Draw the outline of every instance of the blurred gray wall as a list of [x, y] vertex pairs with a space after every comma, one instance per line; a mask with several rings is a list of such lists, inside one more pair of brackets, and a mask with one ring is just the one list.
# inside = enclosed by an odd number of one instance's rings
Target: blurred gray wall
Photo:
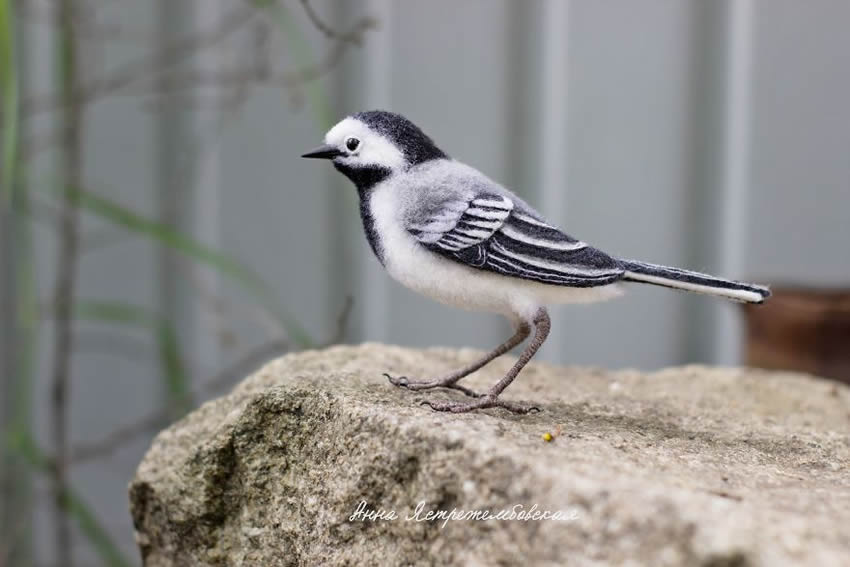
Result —
[[[435, 138], [444, 150], [513, 188], [565, 230], [616, 255], [710, 271], [765, 282], [846, 285], [850, 279], [850, 111], [850, 34], [850, 3], [839, 0], [643, 1], [314, 1], [319, 15], [343, 28], [367, 13], [381, 22], [362, 47], [353, 47], [319, 85], [335, 119], [360, 109], [385, 108], [405, 114]], [[382, 272], [362, 236], [353, 188], [329, 167], [297, 157], [320, 141], [326, 128], [309, 94], [262, 88], [251, 88], [239, 110], [231, 111], [213, 92], [203, 93], [204, 105], [173, 101], [153, 105], [146, 97], [115, 96], [94, 105], [87, 119], [85, 176], [90, 187], [145, 214], [172, 222], [209, 244], [234, 255], [272, 282], [285, 306], [318, 339], [330, 335], [346, 295], [353, 295], [356, 307], [346, 340], [488, 348], [505, 337], [510, 329], [494, 315], [460, 313], [403, 289]], [[649, 369], [689, 362], [738, 363], [740, 334], [737, 307], [708, 298], [637, 286], [627, 297], [608, 304], [558, 308], [544, 359], [564, 363]], [[80, 295], [131, 302], [177, 316], [188, 361], [198, 382], [210, 377], [242, 348], [264, 339], [255, 321], [235, 318], [237, 348], [226, 348], [210, 329], [217, 325], [173, 262], [144, 240], [116, 234], [114, 241], [87, 254], [80, 267]], [[72, 417], [74, 441], [95, 440], [147, 413], [162, 399], [154, 356], [129, 358], [117, 348], [92, 342], [75, 356]], [[152, 45], [211, 24], [235, 4], [222, 0], [141, 2], [107, 1], [99, 17], [128, 31], [125, 38], [91, 50], [88, 73], [93, 77], [149, 51]], [[148, 442], [144, 439], [74, 472], [73, 481], [129, 553], [134, 550], [125, 496], [125, 484]], [[51, 89], [50, 29], [29, 21], [25, 34], [31, 93]], [[201, 69], [224, 69], [259, 56], [250, 29], [191, 63]], [[296, 1], [286, 4], [318, 60], [330, 49], [329, 41], [311, 25]], [[53, 279], [54, 234], [39, 227], [40, 278], [46, 294]], [[292, 44], [276, 36], [270, 43], [272, 65], [298, 67]], [[247, 303], [241, 292], [202, 269], [195, 274], [217, 293], [239, 304]], [[50, 558], [49, 517], [39, 514], [39, 555]], [[45, 379], [36, 385], [37, 401], [48, 399]], [[79, 536], [81, 559], [96, 562]], [[86, 229], [110, 230], [87, 216]], [[44, 424], [49, 407], [37, 407], [38, 424]], [[48, 325], [41, 338], [50, 345]]]

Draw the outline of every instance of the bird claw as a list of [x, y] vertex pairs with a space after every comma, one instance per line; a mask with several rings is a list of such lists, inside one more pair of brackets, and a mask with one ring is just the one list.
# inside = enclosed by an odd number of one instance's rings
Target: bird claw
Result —
[[404, 376], [394, 377], [387, 373], [383, 373], [383, 376], [387, 377], [390, 383], [396, 386], [401, 387], [408, 388], [409, 384], [408, 378]]
[[522, 415], [534, 412], [538, 413], [542, 411], [538, 406], [527, 406], [487, 396], [483, 396], [477, 401], [468, 403], [452, 402], [434, 402], [426, 400], [419, 403], [421, 405], [430, 407], [434, 411], [454, 413], [465, 413], [479, 409], [500, 408], [507, 410], [513, 413]]
[[402, 387], [414, 391], [418, 391], [436, 388], [445, 388], [459, 391], [468, 397], [479, 398], [483, 395], [470, 389], [452, 382], [440, 381], [441, 380], [427, 382], [423, 381], [411, 381], [405, 376], [394, 377], [386, 373], [382, 374], [386, 376], [390, 383], [398, 387]]

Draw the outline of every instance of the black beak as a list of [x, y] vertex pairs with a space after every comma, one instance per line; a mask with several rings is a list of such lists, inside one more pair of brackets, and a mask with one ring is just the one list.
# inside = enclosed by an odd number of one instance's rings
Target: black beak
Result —
[[337, 148], [331, 145], [322, 145], [300, 156], [304, 158], [328, 159], [332, 159], [342, 154]]

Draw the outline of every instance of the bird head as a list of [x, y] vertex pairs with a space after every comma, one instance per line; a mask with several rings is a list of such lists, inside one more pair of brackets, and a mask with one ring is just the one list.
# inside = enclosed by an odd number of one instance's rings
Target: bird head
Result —
[[385, 111], [368, 111], [357, 113], [345, 118], [330, 129], [325, 137], [325, 144], [301, 156], [307, 158], [330, 159], [334, 166], [359, 186], [369, 182], [374, 182], [424, 162], [448, 157], [419, 128], [401, 115]]

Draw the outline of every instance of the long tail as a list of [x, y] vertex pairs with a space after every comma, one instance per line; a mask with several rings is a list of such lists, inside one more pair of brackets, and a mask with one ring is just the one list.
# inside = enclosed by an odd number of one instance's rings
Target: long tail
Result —
[[748, 303], [763, 303], [770, 295], [770, 290], [766, 287], [717, 277], [693, 271], [630, 260], [620, 260], [626, 271], [622, 279], [632, 281], [718, 296], [736, 301]]

